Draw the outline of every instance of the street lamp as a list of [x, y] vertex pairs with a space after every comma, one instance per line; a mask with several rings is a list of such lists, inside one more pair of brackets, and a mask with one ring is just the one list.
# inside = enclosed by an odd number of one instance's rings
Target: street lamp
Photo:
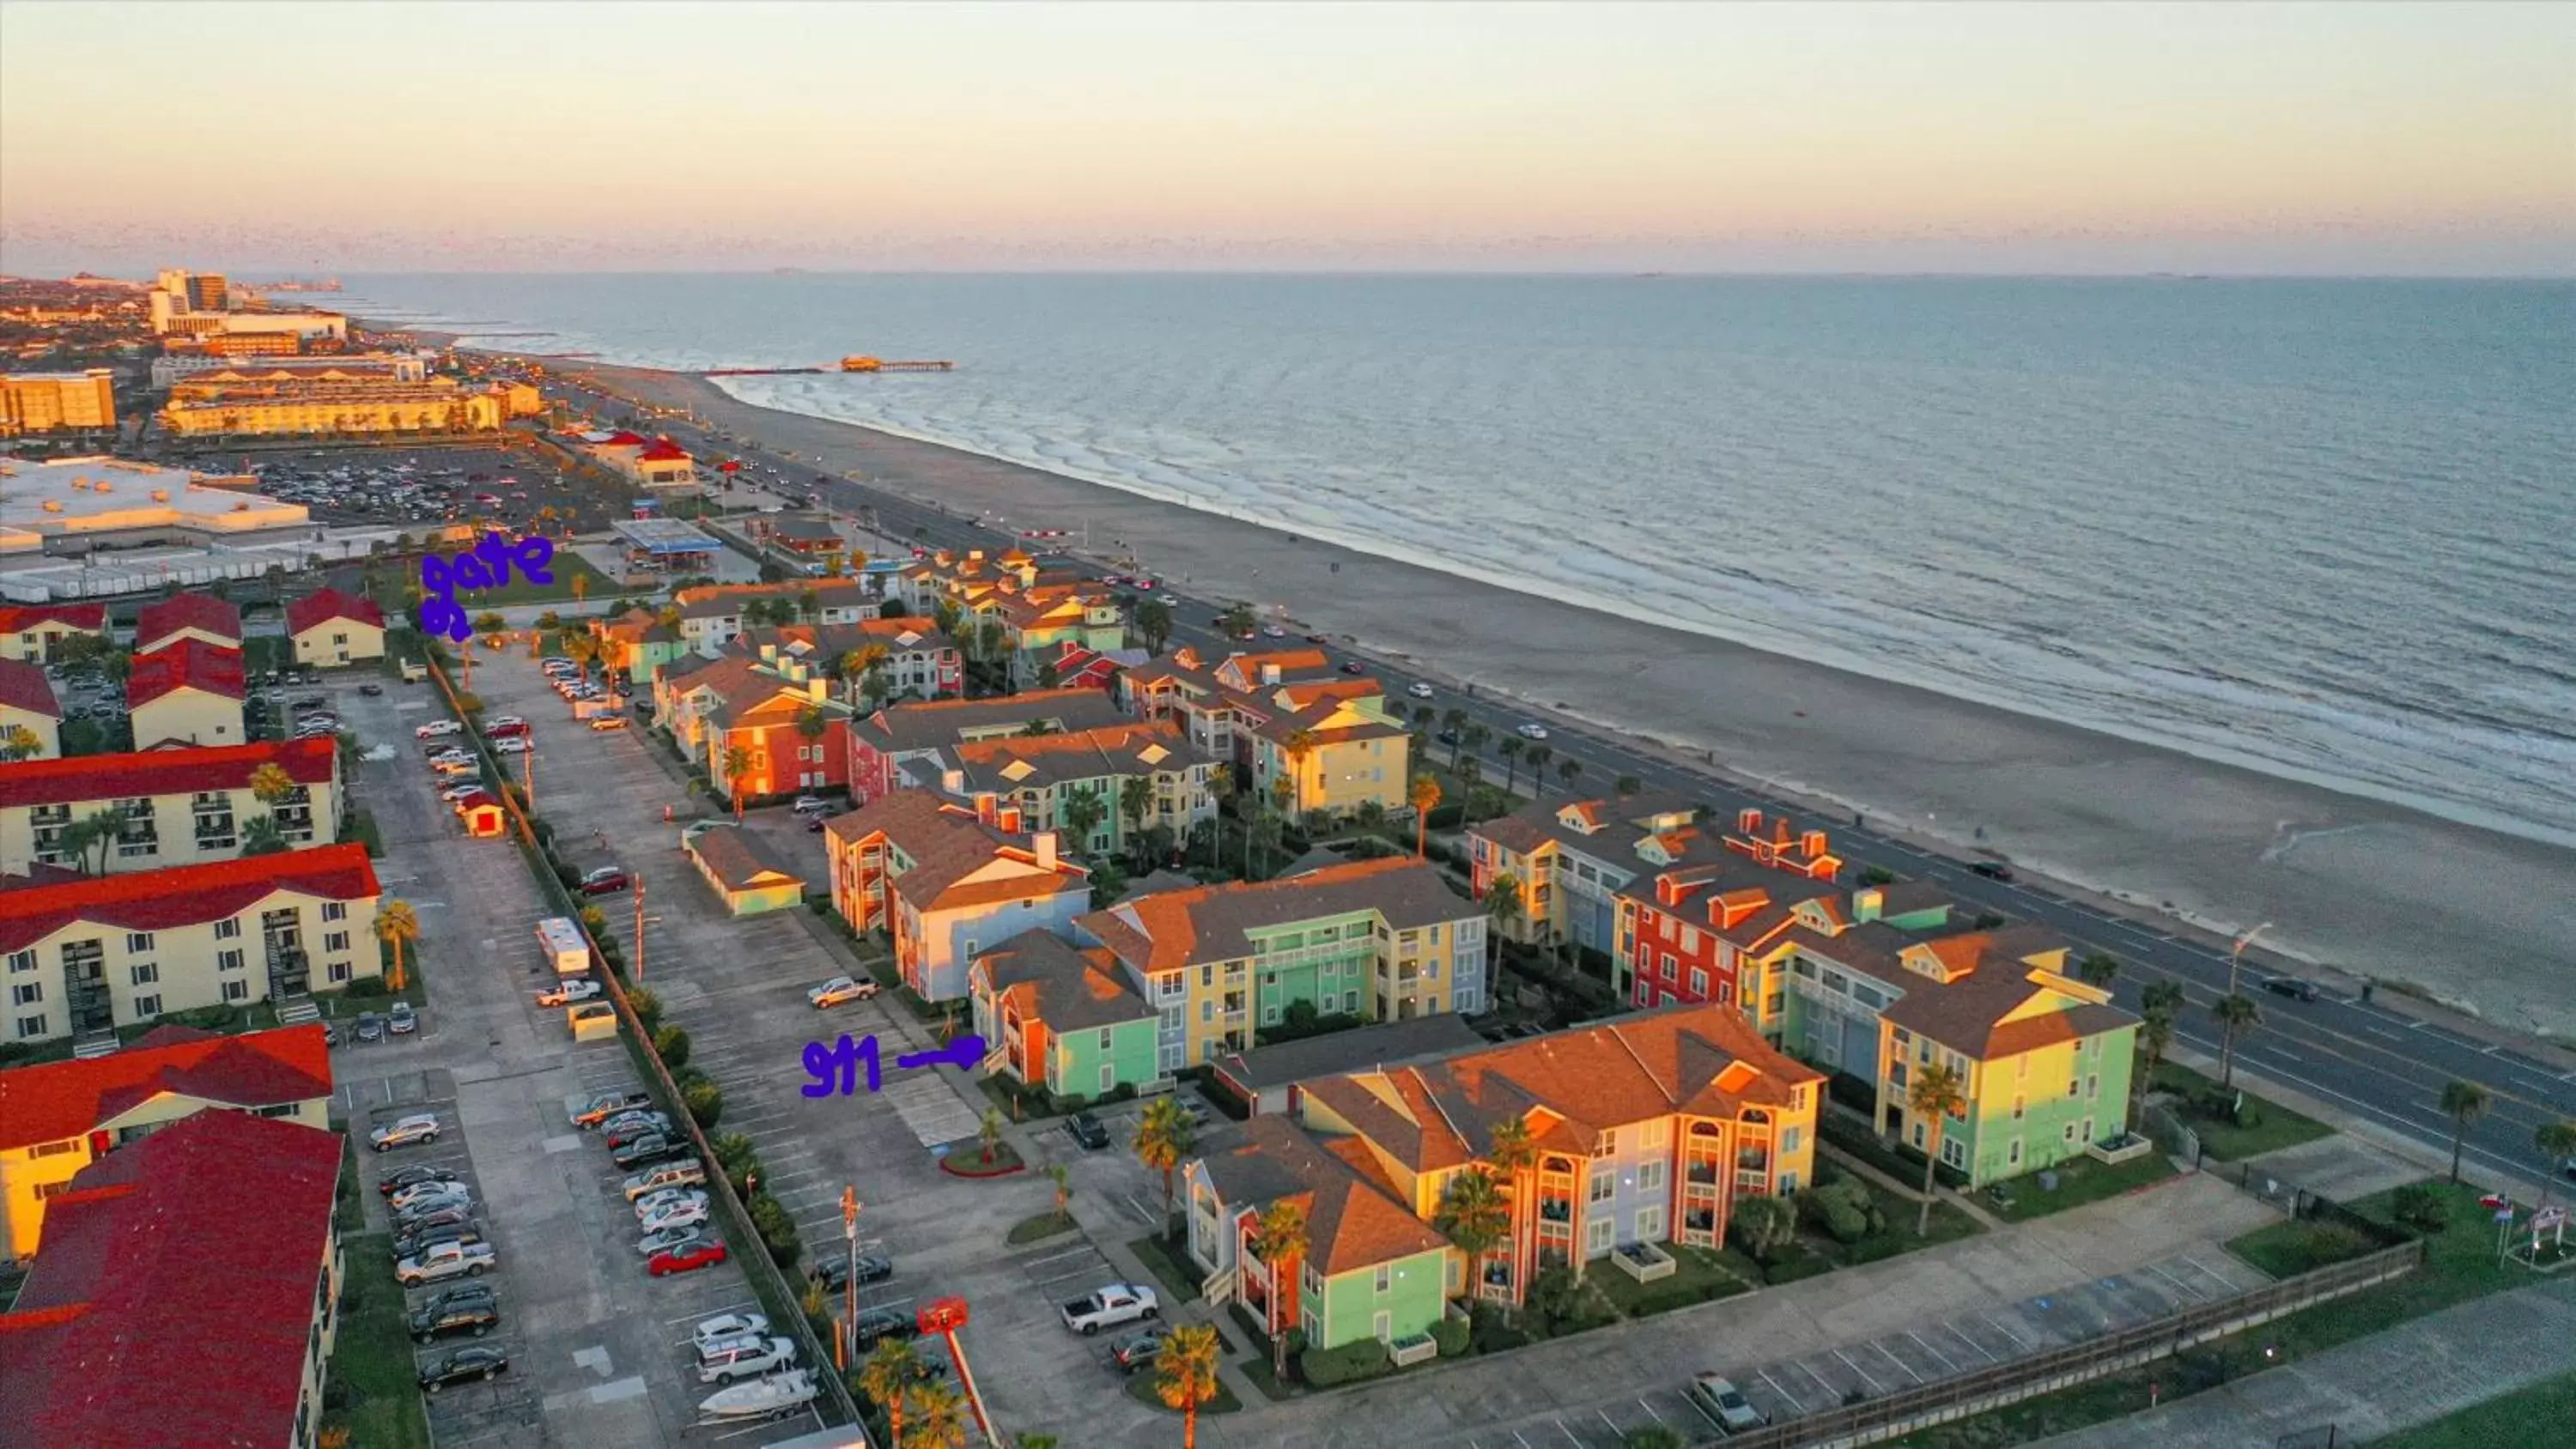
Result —
[[2242, 955], [2245, 950], [2263, 930], [2269, 929], [2271, 923], [2266, 922], [2258, 925], [2244, 933], [2233, 942], [2230, 957], [2230, 973], [2228, 993], [2231, 997], [2238, 994]]

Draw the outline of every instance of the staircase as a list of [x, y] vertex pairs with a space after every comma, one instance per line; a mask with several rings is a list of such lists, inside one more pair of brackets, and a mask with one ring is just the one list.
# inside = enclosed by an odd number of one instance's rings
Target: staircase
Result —
[[281, 1026], [308, 1024], [321, 1021], [321, 1014], [317, 1006], [307, 994], [297, 994], [279, 1000], [277, 1004], [277, 1016]]

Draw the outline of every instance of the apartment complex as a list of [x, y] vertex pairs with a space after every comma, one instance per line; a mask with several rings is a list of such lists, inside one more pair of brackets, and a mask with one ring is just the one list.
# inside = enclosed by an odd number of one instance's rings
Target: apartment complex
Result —
[[1344, 816], [1371, 802], [1392, 812], [1408, 808], [1411, 733], [1376, 679], [1339, 673], [1320, 649], [1300, 648], [1230, 656], [1209, 669], [1189, 650], [1126, 670], [1117, 680], [1123, 704], [1140, 717], [1175, 720], [1198, 747], [1234, 765], [1239, 786], [1298, 815], [1317, 810]]
[[862, 804], [902, 789], [938, 789], [957, 762], [956, 751], [967, 745], [1010, 737], [1076, 733], [1128, 722], [1113, 700], [1099, 690], [1057, 688], [983, 700], [956, 699], [905, 703], [884, 707], [854, 722], [848, 734], [850, 758], [845, 772], [854, 803]]
[[782, 657], [764, 661], [729, 655], [723, 658], [686, 660], [664, 667], [655, 677], [656, 725], [670, 733], [685, 757], [704, 767], [714, 788], [726, 798], [740, 801], [843, 785], [850, 711], [830, 696], [828, 679], [801, 659]]
[[[804, 623], [743, 629], [734, 645], [769, 660], [774, 650], [804, 658], [838, 677], [843, 703], [872, 710], [892, 701], [926, 700], [959, 694], [963, 686], [962, 657], [955, 643], [925, 620], [906, 617], [884, 618], [863, 617], [847, 622]], [[849, 606], [825, 603], [825, 613]]]
[[88, 1166], [172, 1123], [209, 1109], [225, 1109], [327, 1129], [333, 1086], [324, 1027], [312, 1024], [227, 1036], [176, 1025], [156, 1028], [131, 1045], [104, 1056], [14, 1068], [0, 1075], [0, 1251], [22, 1260], [38, 1251], [46, 1207]]
[[140, 873], [75, 878], [41, 865], [32, 880], [0, 892], [0, 979], [10, 996], [0, 1040], [38, 1042], [144, 1024], [167, 1013], [337, 988], [381, 972], [373, 927], [380, 889], [363, 845], [349, 843]]
[[245, 665], [238, 649], [215, 646], [192, 636], [133, 658], [127, 680], [129, 715], [135, 745], [147, 750], [173, 744], [212, 746], [239, 744], [245, 740]]
[[[1010, 830], [1055, 830], [1077, 852], [1087, 855], [1132, 848], [1139, 839], [1159, 829], [1168, 842], [1184, 841], [1197, 823], [1216, 819], [1216, 802], [1209, 785], [1213, 761], [1193, 750], [1172, 723], [1130, 722], [1060, 734], [1007, 736], [956, 745], [948, 752], [953, 764], [941, 773], [937, 789]], [[1075, 817], [1086, 808], [1097, 816], [1085, 825]]]
[[114, 395], [114, 373], [108, 369], [90, 369], [76, 373], [0, 373], [0, 438], [59, 432], [111, 432], [118, 427]]
[[238, 650], [246, 637], [240, 611], [228, 601], [210, 594], [182, 591], [147, 605], [138, 613], [132, 649], [139, 654], [158, 651], [188, 639], [219, 648]]
[[1010, 659], [1013, 680], [1025, 687], [1036, 682], [1042, 662], [1054, 657], [1066, 642], [1102, 651], [1120, 648], [1125, 642], [1124, 616], [1114, 596], [1103, 586], [1070, 571], [1048, 572], [1027, 552], [1013, 548], [990, 560], [982, 551], [937, 551], [894, 572], [889, 586], [913, 612], [937, 617], [943, 607], [956, 609], [960, 636], [972, 639], [989, 626], [997, 632]]
[[1300, 1003], [1320, 1015], [1349, 1014], [1374, 1022], [1449, 1012], [1473, 1016], [1486, 1006], [1486, 920], [1481, 908], [1449, 891], [1435, 867], [1408, 857], [1339, 864], [1271, 880], [1152, 892], [1081, 917], [1077, 941], [1105, 945], [1161, 1017], [1157, 1070], [1164, 1075], [1252, 1047], [1258, 1030], [1281, 1025]]
[[304, 381], [252, 384], [226, 384], [194, 380], [178, 382], [158, 417], [164, 431], [180, 437], [365, 435], [408, 432], [437, 434], [499, 431], [514, 413], [511, 394], [501, 387], [467, 387], [450, 378], [435, 377], [419, 384], [384, 381]]
[[700, 586], [679, 590], [672, 599], [679, 612], [679, 630], [689, 648], [713, 658], [755, 624], [745, 614], [754, 605], [808, 615], [805, 624], [849, 625], [877, 618], [878, 602], [856, 581], [828, 581]]
[[1159, 1064], [1157, 1045], [1160, 1013], [1140, 995], [1113, 954], [1105, 946], [1077, 947], [1044, 930], [1031, 930], [975, 957], [968, 973], [975, 1034], [987, 1045], [985, 1068], [1064, 1097], [1097, 1097], [1123, 1085], [1138, 1087], [1170, 1078]]
[[230, 384], [251, 384], [301, 381], [425, 383], [429, 375], [429, 358], [416, 354], [359, 353], [313, 356], [271, 356], [249, 361], [212, 352], [169, 352], [151, 362], [151, 386], [165, 390], [184, 380], [207, 380]]
[[1052, 832], [1017, 835], [924, 791], [896, 791], [828, 822], [825, 835], [834, 907], [855, 931], [884, 930], [905, 984], [928, 1001], [957, 1000], [968, 996], [968, 967], [985, 949], [1035, 929], [1071, 937], [1075, 919], [1091, 906], [1088, 872], [1060, 855]]
[[588, 627], [602, 649], [602, 665], [607, 671], [624, 676], [632, 684], [651, 685], [656, 669], [692, 652], [676, 626], [653, 611], [638, 606], [612, 619], [592, 619]]
[[385, 615], [373, 601], [327, 588], [288, 602], [285, 622], [297, 664], [319, 667], [332, 667], [383, 659], [385, 651]]
[[0, 657], [0, 763], [59, 756], [62, 707], [42, 665]]
[[0, 606], [0, 658], [42, 664], [55, 658], [67, 638], [86, 637], [102, 641], [107, 638], [106, 606], [99, 603], [29, 605], [25, 606]]
[[[247, 827], [263, 818], [273, 821], [287, 846], [299, 847], [337, 842], [343, 803], [336, 741], [322, 738], [41, 760], [0, 771], [0, 874], [21, 874], [39, 865], [112, 874], [236, 859], [251, 838]], [[88, 847], [84, 861], [67, 838], [75, 825], [105, 811], [118, 819], [118, 834]], [[263, 781], [279, 796], [273, 804], [258, 797]]]
[[[1669, 1243], [1722, 1245], [1734, 1203], [1748, 1196], [1788, 1196], [1810, 1180], [1823, 1075], [1770, 1047], [1736, 1013], [1713, 1006], [1668, 1008], [1502, 1046], [1309, 1081], [1296, 1094], [1296, 1117], [1256, 1116], [1244, 1146], [1187, 1164], [1189, 1250], [1220, 1293], [1265, 1306], [1278, 1294], [1313, 1344], [1330, 1347], [1372, 1336], [1395, 1347], [1425, 1336], [1452, 1297], [1520, 1304], [1538, 1273], [1560, 1264], [1576, 1271], [1618, 1250]], [[1469, 1172], [1490, 1173], [1509, 1210], [1504, 1242], [1474, 1263], [1429, 1232], [1452, 1182]], [[1252, 1250], [1252, 1229], [1267, 1203], [1292, 1196], [1307, 1201], [1311, 1250], [1295, 1275], [1276, 1272]]]
[[12, 1442], [103, 1449], [155, 1449], [178, 1442], [308, 1449], [318, 1441], [327, 1368], [335, 1342], [344, 1267], [333, 1212], [343, 1160], [343, 1138], [324, 1129], [236, 1112], [204, 1112], [168, 1127], [87, 1167], [52, 1203], [43, 1246], [9, 1313], [0, 1314], [0, 1378], [11, 1386], [7, 1417]]

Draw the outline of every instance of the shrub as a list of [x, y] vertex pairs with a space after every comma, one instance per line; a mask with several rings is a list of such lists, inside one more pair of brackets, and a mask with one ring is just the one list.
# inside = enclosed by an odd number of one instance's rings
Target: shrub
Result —
[[1323, 1349], [1308, 1348], [1298, 1359], [1305, 1380], [1317, 1387], [1324, 1388], [1376, 1378], [1393, 1372], [1393, 1362], [1384, 1345], [1372, 1338], [1335, 1348]]
[[1870, 1192], [1856, 1180], [1844, 1178], [1810, 1188], [1796, 1195], [1802, 1217], [1839, 1243], [1850, 1245], [1885, 1229], [1884, 1218]]
[[2440, 1190], [2428, 1184], [2417, 1183], [2399, 1187], [2392, 1196], [2393, 1217], [2401, 1224], [2427, 1236], [2439, 1234], [2447, 1227], [2450, 1203]]
[[1524, 1346], [1532, 1340], [1524, 1329], [1510, 1321], [1502, 1311], [1492, 1305], [1480, 1302], [1471, 1309], [1470, 1339], [1472, 1344], [1482, 1353], [1500, 1352]]
[[1892, 872], [1882, 867], [1871, 866], [1864, 869], [1860, 877], [1861, 885], [1868, 887], [1879, 887], [1891, 884], [1896, 880]]
[[722, 1110], [721, 1090], [712, 1081], [697, 1081], [684, 1088], [683, 1098], [690, 1115], [702, 1129], [713, 1129], [720, 1118]]
[[1136, 1089], [1132, 1083], [1120, 1083], [1099, 1097], [1099, 1101], [1103, 1104], [1122, 1102], [1133, 1099], [1136, 1095]]
[[752, 1225], [773, 1258], [782, 1269], [792, 1267], [801, 1254], [801, 1245], [794, 1222], [785, 1209], [774, 1199], [764, 1195], [753, 1198], [750, 1208]]
[[1832, 1262], [1813, 1252], [1798, 1252], [1784, 1255], [1764, 1267], [1763, 1277], [1766, 1284], [1779, 1285], [1818, 1275], [1831, 1270]]
[[579, 885], [581, 878], [581, 873], [551, 856], [549, 851], [549, 858], [553, 860], [553, 869], [560, 883], [568, 889]]
[[392, 994], [391, 989], [381, 976], [366, 976], [354, 978], [344, 990], [344, 995], [351, 998], [374, 999], [387, 997]]
[[648, 1033], [652, 1032], [659, 1024], [663, 1009], [662, 1003], [657, 993], [646, 987], [634, 987], [627, 992], [630, 1005]]
[[687, 1063], [691, 1048], [690, 1038], [684, 1029], [676, 1025], [660, 1027], [653, 1035], [653, 1047], [668, 1070], [676, 1071]]
[[1447, 803], [1434, 807], [1424, 819], [1428, 830], [1453, 830], [1464, 822], [1465, 806], [1459, 803]]
[[604, 937], [606, 929], [606, 917], [597, 906], [583, 906], [580, 912], [580, 921], [594, 938]]
[[1466, 1320], [1445, 1314], [1430, 1330], [1436, 1343], [1439, 1356], [1443, 1358], [1454, 1358], [1466, 1352], [1471, 1338], [1471, 1324]]

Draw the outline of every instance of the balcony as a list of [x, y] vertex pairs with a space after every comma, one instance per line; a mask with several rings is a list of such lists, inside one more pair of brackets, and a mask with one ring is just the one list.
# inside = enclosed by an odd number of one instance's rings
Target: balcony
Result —
[[1539, 1206], [1539, 1218], [1546, 1223], [1567, 1224], [1572, 1221], [1571, 1201], [1559, 1199], [1542, 1200]]

